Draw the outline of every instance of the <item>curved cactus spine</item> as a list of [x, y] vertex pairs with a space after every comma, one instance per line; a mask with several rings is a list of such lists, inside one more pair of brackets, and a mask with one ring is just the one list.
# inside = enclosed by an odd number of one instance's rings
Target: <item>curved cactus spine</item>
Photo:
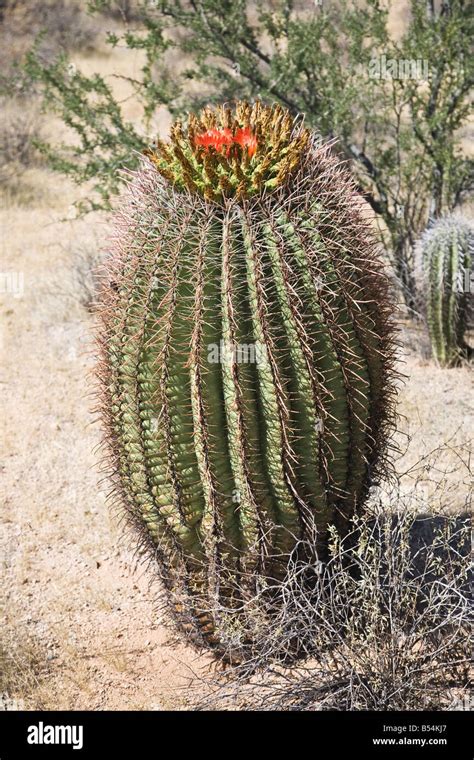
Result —
[[258, 103], [206, 111], [173, 129], [171, 144], [159, 143], [157, 153], [149, 153], [131, 179], [117, 218], [114, 246], [108, 264], [100, 309], [101, 397], [111, 472], [122, 502], [157, 559], [181, 626], [220, 650], [226, 647], [218, 610], [233, 608], [238, 619], [241, 601], [252, 599], [263, 578], [283, 579], [290, 554], [300, 541], [318, 535], [318, 550], [324, 557], [326, 532], [331, 523], [344, 530], [351, 515], [363, 505], [369, 487], [385, 471], [387, 431], [392, 427], [394, 393], [392, 303], [369, 223], [365, 221], [351, 179], [330, 150], [279, 107], [267, 108]]
[[420, 242], [422, 264], [427, 293], [426, 308], [428, 325], [433, 355], [442, 366], [451, 366], [472, 355], [472, 350], [464, 340], [468, 311], [473, 295], [470, 291], [472, 266], [474, 253], [474, 224], [459, 214], [453, 214], [440, 219], [426, 231]]

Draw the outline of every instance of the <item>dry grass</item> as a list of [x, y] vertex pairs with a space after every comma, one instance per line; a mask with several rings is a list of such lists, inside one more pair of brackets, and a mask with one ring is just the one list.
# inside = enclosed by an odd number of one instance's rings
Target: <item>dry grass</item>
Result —
[[47, 663], [47, 654], [40, 642], [24, 633], [18, 624], [18, 618], [12, 614], [11, 608], [2, 614], [2, 630], [0, 638], [0, 711], [5, 710], [26, 709], [31, 703], [32, 694], [36, 694], [45, 675]]
[[0, 568], [4, 586], [6, 590], [0, 599], [0, 616], [2, 623], [0, 634], [0, 710], [18, 710], [27, 708], [31, 704], [32, 694], [36, 702], [36, 696], [47, 670], [48, 656], [44, 644], [28, 630], [25, 619], [27, 615], [16, 594], [11, 594], [9, 590], [18, 557], [18, 536], [17, 527], [8, 521], [0, 526], [1, 532], [0, 548], [1, 552]]

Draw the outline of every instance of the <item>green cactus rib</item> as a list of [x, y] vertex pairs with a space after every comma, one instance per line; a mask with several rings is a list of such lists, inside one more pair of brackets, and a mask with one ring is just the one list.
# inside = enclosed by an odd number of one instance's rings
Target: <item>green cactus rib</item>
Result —
[[[292, 190], [284, 184], [259, 196], [201, 197], [198, 190], [178, 188], [146, 160], [131, 183], [117, 232], [101, 306], [101, 397], [107, 448], [115, 490], [155, 557], [180, 626], [199, 641], [225, 652], [249, 633], [246, 603], [254, 614], [264, 587], [275, 601], [291, 555], [299, 558], [309, 540], [321, 559], [327, 550], [327, 530], [333, 523], [344, 532], [349, 517], [362, 506], [369, 486], [383, 471], [386, 430], [391, 423], [393, 391], [391, 304], [367, 225], [362, 222], [349, 182], [326, 147], [312, 145]], [[231, 612], [236, 617], [228, 635], [221, 625]], [[210, 114], [207, 138], [217, 139]], [[451, 320], [459, 306], [452, 301], [447, 306]]]
[[[279, 227], [288, 244], [288, 248], [293, 258], [292, 264], [295, 278], [300, 278], [299, 284], [293, 285], [301, 302], [301, 317], [308, 337], [307, 341], [312, 354], [312, 364], [319, 390], [321, 413], [321, 426], [325, 434], [320, 436], [320, 476], [325, 478], [327, 485], [331, 484], [331, 492], [326, 495], [331, 500], [334, 495], [342, 493], [346, 480], [345, 474], [349, 442], [348, 412], [343, 373], [326, 320], [321, 295], [324, 272], [322, 268], [316, 271], [308, 266], [308, 259], [292, 224], [284, 217], [279, 218]], [[322, 259], [325, 254], [322, 244], [318, 241], [318, 257]]]
[[151, 535], [159, 546], [164, 541], [170, 548], [170, 533], [158, 518], [159, 508], [153, 496], [153, 487], [146, 465], [146, 453], [141, 432], [142, 424], [138, 402], [139, 364], [139, 344], [135, 337], [147, 312], [143, 307], [143, 303], [150, 278], [150, 269], [153, 265], [148, 255], [132, 262], [129, 273], [125, 273], [124, 282], [119, 291], [119, 301], [122, 318], [112, 329], [108, 339], [113, 378], [111, 393], [112, 399], [112, 412], [116, 436], [115, 440], [119, 453], [122, 480], [128, 491], [129, 502], [138, 509], [139, 515], [146, 523]]
[[314, 372], [314, 358], [308, 345], [310, 338], [303, 321], [294, 286], [290, 280], [291, 271], [287, 252], [284, 245], [285, 239], [276, 225], [265, 224], [262, 229], [262, 236], [271, 265], [271, 272], [275, 287], [276, 296], [275, 301], [279, 306], [278, 322], [283, 325], [287, 341], [287, 372], [290, 376], [290, 387], [295, 411], [294, 426], [299, 433], [293, 444], [298, 477], [305, 484], [305, 501], [323, 526], [327, 525], [331, 517], [327, 507], [327, 502], [324, 484], [321, 480], [320, 463], [320, 440], [321, 407], [318, 395], [318, 388]]
[[252, 319], [254, 341], [259, 345], [265, 347], [265, 360], [259, 363], [257, 367], [260, 400], [265, 430], [264, 455], [275, 501], [276, 518], [282, 529], [278, 532], [283, 541], [283, 547], [287, 549], [301, 533], [301, 522], [297, 504], [299, 498], [295, 487], [292, 466], [293, 454], [289, 439], [289, 401], [277, 361], [275, 341], [270, 329], [269, 318], [269, 306], [265, 292], [266, 282], [261, 253], [256, 243], [256, 232], [243, 216], [242, 221], [242, 230], [245, 248], [248, 287]]
[[[308, 259], [305, 263], [308, 270], [313, 271], [331, 295], [325, 302], [326, 320], [332, 335], [332, 342], [336, 348], [347, 400], [348, 430], [346, 437], [349, 446], [346, 463], [347, 469], [345, 484], [338, 484], [346, 498], [344, 512], [352, 514], [357, 505], [357, 500], [361, 499], [368, 475], [367, 465], [372, 458], [373, 435], [377, 422], [377, 399], [381, 396], [383, 380], [381, 369], [382, 358], [377, 350], [377, 333], [370, 296], [364, 293], [360, 282], [354, 281], [353, 275], [356, 263], [332, 229], [329, 236], [323, 234], [324, 224], [319, 231], [314, 220], [321, 217], [320, 213], [315, 212], [312, 220], [303, 220], [300, 225], [301, 252], [313, 249], [308, 243], [307, 233], [317, 252], [316, 261]], [[340, 386], [337, 390], [336, 398], [340, 398], [341, 390]], [[322, 255], [321, 247], [326, 250], [326, 256]]]
[[[365, 390], [365, 376], [356, 369], [361, 360], [361, 354], [344, 299], [341, 295], [337, 274], [334, 270], [327, 250], [318, 234], [313, 232], [311, 239], [318, 252], [318, 268], [311, 264], [301, 239], [293, 226], [286, 222], [286, 232], [292, 247], [300, 273], [304, 273], [306, 294], [312, 299], [313, 318], [318, 315], [319, 328], [316, 339], [324, 345], [323, 357], [333, 357], [326, 370], [320, 369], [329, 395], [334, 400], [323, 423], [327, 426], [326, 445], [327, 478], [330, 486], [332, 504], [341, 508], [342, 500], [352, 496], [355, 484], [359, 486], [366, 468], [362, 460], [365, 445], [363, 429], [367, 410], [354, 410], [360, 402], [358, 392]], [[315, 310], [318, 289], [320, 294], [319, 313]], [[315, 292], [315, 281], [319, 286]], [[317, 357], [314, 364], [318, 366]], [[359, 461], [355, 462], [355, 455]]]
[[196, 275], [191, 281], [195, 293], [191, 350], [188, 362], [190, 370], [193, 419], [200, 476], [204, 488], [205, 506], [201, 521], [201, 531], [204, 541], [218, 543], [224, 534], [227, 551], [241, 550], [241, 527], [233, 498], [235, 483], [230, 460], [229, 443], [225, 432], [226, 428], [225, 411], [223, 404], [223, 387], [220, 362], [209, 362], [209, 347], [219, 345], [221, 338], [221, 282], [219, 261], [222, 235], [222, 223], [210, 221], [196, 248]]
[[[446, 281], [456, 285], [450, 288], [447, 296], [443, 318], [444, 324], [448, 326], [449, 334], [446, 342], [456, 345], [461, 345], [458, 341], [461, 320], [457, 320], [458, 312], [458, 303], [459, 299], [458, 292], [459, 287], [463, 287], [463, 283], [455, 283], [458, 273], [462, 275], [462, 268], [465, 262], [462, 259], [461, 241], [457, 230], [454, 231], [450, 249], [450, 254], [447, 258], [446, 266], [447, 264]], [[464, 332], [464, 325], [462, 329]]]
[[[222, 239], [222, 344], [229, 349], [229, 360], [222, 363], [223, 387], [231, 465], [233, 471], [244, 546], [247, 551], [258, 548], [258, 542], [268, 543], [267, 533], [276, 520], [265, 468], [262, 463], [258, 399], [256, 391], [256, 368], [254, 363], [238, 361], [238, 347], [253, 345], [249, 298], [243, 285], [245, 281], [245, 259], [241, 250], [242, 243], [237, 234], [231, 218], [227, 215], [224, 221]], [[250, 562], [259, 563], [256, 556]]]
[[464, 291], [464, 282], [472, 264], [472, 252], [474, 245], [474, 233], [472, 223], [457, 213], [440, 219], [425, 233], [420, 242], [421, 260], [425, 275], [422, 287], [427, 289], [426, 307], [427, 319], [433, 355], [442, 366], [451, 366], [457, 364], [461, 358], [469, 358], [472, 354], [472, 349], [465, 343], [464, 336], [467, 326], [468, 299], [473, 295]]
[[447, 361], [447, 355], [448, 335], [444, 336], [443, 307], [444, 279], [444, 269], [445, 263], [442, 248], [435, 248], [432, 253], [430, 264], [430, 298], [428, 304], [428, 317], [432, 342], [433, 351], [440, 364], [444, 365]]
[[[178, 282], [181, 270], [181, 257], [185, 258], [185, 245], [182, 231], [176, 239], [168, 243], [167, 253], [170, 258], [169, 282], [161, 280], [163, 262], [159, 258], [154, 269], [152, 295], [149, 308], [145, 313], [145, 321], [141, 337], [139, 373], [139, 403], [147, 465], [152, 485], [152, 492], [159, 506], [159, 515], [169, 522], [175, 535], [189, 555], [201, 557], [201, 545], [197, 525], [201, 511], [200, 494], [189, 489], [189, 472], [195, 463], [191, 455], [191, 462], [186, 468], [183, 459], [177, 460], [177, 449], [183, 454], [183, 447], [179, 441], [180, 426], [173, 425], [170, 407], [180, 389], [178, 380], [170, 392], [169, 388], [173, 380], [169, 376], [167, 360], [170, 352], [170, 330], [177, 307]], [[186, 477], [178, 476], [178, 467], [184, 468]], [[158, 365], [161, 371], [154, 371]]]

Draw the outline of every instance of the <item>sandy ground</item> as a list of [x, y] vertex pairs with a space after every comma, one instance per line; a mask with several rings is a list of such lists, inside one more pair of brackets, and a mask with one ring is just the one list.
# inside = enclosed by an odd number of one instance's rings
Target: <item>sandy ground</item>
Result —
[[[21, 192], [6, 198], [1, 214], [1, 272], [10, 274], [9, 292], [0, 293], [2, 369], [0, 379], [3, 406], [2, 423], [3, 452], [1, 471], [3, 509], [0, 542], [3, 583], [0, 611], [4, 620], [0, 651], [0, 668], [11, 674], [3, 677], [3, 701], [14, 707], [45, 709], [187, 709], [186, 687], [192, 677], [206, 674], [211, 660], [177, 641], [164, 624], [156, 606], [157, 588], [149, 585], [153, 576], [135, 563], [132, 549], [121, 540], [121, 528], [109, 513], [105, 501], [106, 488], [97, 469], [99, 430], [93, 419], [90, 387], [92, 319], [77, 288], [74, 250], [94, 246], [106, 235], [102, 219], [62, 222], [77, 196], [78, 189], [44, 169], [33, 169], [24, 176]], [[403, 448], [411, 438], [407, 453], [397, 465], [403, 472], [423, 455], [449, 440], [449, 448], [440, 454], [454, 479], [463, 466], [458, 462], [459, 450], [467, 455], [474, 422], [472, 408], [472, 372], [468, 369], [441, 370], [419, 350], [418, 336], [404, 333], [405, 345], [417, 345], [418, 351], [406, 347], [401, 371], [408, 377], [400, 393], [401, 424], [398, 439]], [[452, 508], [462, 508], [471, 484], [464, 478], [455, 486]], [[118, 70], [105, 56], [99, 65], [107, 72]], [[97, 61], [82, 61], [89, 71], [95, 68]]]

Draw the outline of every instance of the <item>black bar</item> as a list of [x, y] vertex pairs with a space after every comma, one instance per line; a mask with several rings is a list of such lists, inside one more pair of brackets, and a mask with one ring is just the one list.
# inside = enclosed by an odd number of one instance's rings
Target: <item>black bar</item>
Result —
[[230, 755], [242, 755], [242, 760], [255, 756], [260, 747], [266, 759], [272, 750], [300, 752], [311, 760], [324, 756], [331, 760], [339, 759], [345, 752], [350, 759], [356, 751], [364, 757], [400, 757], [473, 759], [472, 745], [468, 728], [471, 716], [467, 711], [451, 712], [393, 712], [387, 713], [347, 712], [190, 712], [17, 712], [0, 712], [0, 760], [17, 760], [24, 757], [97, 758], [139, 758], [143, 754], [168, 760], [170, 755], [203, 754], [224, 760]]

